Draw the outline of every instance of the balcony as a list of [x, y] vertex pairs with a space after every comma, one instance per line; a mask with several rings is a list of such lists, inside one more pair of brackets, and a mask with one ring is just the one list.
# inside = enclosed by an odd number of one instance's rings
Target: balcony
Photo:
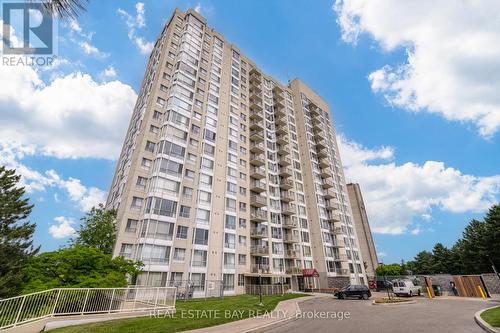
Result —
[[250, 236], [253, 238], [267, 238], [268, 236], [268, 231], [267, 227], [262, 227], [260, 228], [255, 228], [251, 229]]
[[313, 117], [312, 116], [311, 121], [314, 127], [314, 125], [322, 124], [322, 122], [321, 118], [317, 117]]
[[318, 158], [322, 159], [327, 157], [328, 155], [328, 150], [324, 148], [320, 149], [318, 149], [316, 150]]
[[328, 159], [324, 158], [328, 155], [327, 154], [326, 150], [324, 150], [326, 154], [321, 157], [320, 158], [318, 154], [319, 160], [318, 159], [319, 166], [320, 168], [324, 168], [330, 166]]
[[262, 142], [258, 143], [254, 143], [256, 142], [250, 144], [250, 150], [252, 153], [259, 154], [263, 153], [265, 150], [265, 146]]
[[291, 215], [295, 214], [295, 205], [291, 204], [282, 204], [281, 208], [282, 214], [287, 215]]
[[277, 143], [280, 144], [286, 144], [290, 142], [290, 140], [288, 136], [289, 135], [278, 135], [276, 138]]
[[324, 132], [322, 126], [320, 124], [322, 123], [315, 123], [317, 124], [313, 124], [313, 129], [314, 135], [320, 137], [324, 135]]
[[332, 256], [334, 261], [344, 262], [348, 261], [347, 256], [344, 254], [335, 254]]
[[250, 73], [249, 80], [250, 83], [254, 85], [260, 85], [262, 82], [262, 78], [261, 74], [257, 71], [253, 69], [252, 69]]
[[250, 157], [250, 164], [256, 166], [261, 166], [265, 164], [266, 162], [263, 156], [264, 155], [258, 154], [252, 154]]
[[254, 109], [250, 109], [250, 119], [259, 121], [263, 119], [263, 114], [262, 110]]
[[266, 185], [264, 182], [260, 181], [253, 181], [250, 186], [250, 190], [253, 192], [261, 193], [266, 191]]
[[286, 190], [290, 189], [294, 187], [294, 183], [293, 180], [289, 179], [281, 179], [280, 184], [280, 188]]
[[322, 168], [320, 172], [320, 174], [321, 178], [325, 179], [326, 178], [332, 177], [333, 173], [333, 171], [328, 167], [324, 168]]
[[252, 86], [249, 92], [250, 94], [250, 98], [253, 99], [262, 101], [261, 92], [260, 88], [258, 89], [254, 89]]
[[259, 207], [259, 208], [267, 205], [267, 201], [266, 197], [258, 195], [252, 195], [250, 198], [250, 205], [255, 207]]
[[250, 254], [256, 256], [265, 256], [269, 255], [269, 248], [266, 246], [260, 246], [256, 245], [258, 246], [251, 246], [250, 250]]
[[285, 107], [284, 102], [284, 98], [282, 96], [278, 95], [274, 95], [274, 97], [273, 102], [275, 106], [278, 106]]
[[290, 218], [286, 218], [282, 220], [282, 228], [289, 229], [296, 228], [298, 224], [297, 221], [295, 221]]
[[283, 191], [280, 193], [280, 197], [281, 201], [286, 202], [290, 202], [295, 200], [293, 193], [289, 191]]
[[345, 247], [345, 244], [343, 240], [339, 238], [334, 237], [334, 240], [333, 247]]
[[343, 231], [341, 227], [336, 227], [332, 226], [328, 228], [330, 233], [332, 233], [334, 235], [343, 235]]
[[287, 124], [286, 117], [282, 116], [276, 116], [275, 119], [275, 123], [277, 127], [287, 126], [285, 125]]
[[349, 276], [350, 274], [349, 275], [349, 270], [347, 269], [342, 269], [338, 268], [340, 269], [334, 269], [327, 271], [330, 273], [336, 273], [336, 275], [341, 276]]
[[283, 93], [284, 91], [282, 87], [278, 85], [274, 85], [273, 90], [274, 93], [279, 94]]
[[255, 110], [263, 110], [263, 106], [262, 101], [257, 99], [252, 98], [251, 97], [249, 101], [250, 103], [250, 108], [251, 108]]
[[286, 110], [284, 106], [282, 105], [274, 105], [274, 113], [276, 117], [282, 117], [286, 116]]
[[289, 249], [284, 251], [284, 257], [288, 259], [294, 259], [299, 257], [300, 255], [300, 251], [298, 250], [293, 249]]
[[333, 190], [327, 189], [329, 190], [324, 190], [323, 194], [325, 199], [330, 199], [335, 198], [337, 197], [335, 192]]
[[299, 242], [299, 238], [298, 235], [289, 234], [285, 234], [284, 236], [283, 234], [283, 243], [297, 243]]
[[275, 130], [275, 133], [278, 135], [286, 134], [288, 133], [288, 129], [286, 125], [282, 125], [284, 126], [277, 126]]
[[290, 157], [284, 156], [280, 156], [278, 160], [278, 164], [283, 167], [286, 166], [287, 166], [291, 165], [291, 161]]
[[309, 104], [309, 109], [311, 117], [320, 117], [320, 112], [318, 107], [312, 103]]
[[329, 212], [328, 216], [328, 220], [331, 222], [339, 222], [341, 221], [340, 214], [335, 212]]
[[260, 222], [267, 221], [267, 212], [260, 210], [252, 210], [250, 214], [250, 220], [254, 222]]
[[250, 123], [250, 129], [253, 130], [262, 130], [264, 129], [264, 125], [263, 121], [255, 120], [251, 120]]
[[286, 274], [298, 275], [302, 275], [302, 268], [297, 266], [290, 266], [285, 269]]
[[322, 186], [324, 189], [328, 189], [329, 188], [334, 187], [334, 184], [332, 180], [330, 179], [325, 179], [327, 180], [323, 180]]
[[292, 176], [293, 172], [291, 168], [289, 167], [281, 167], [279, 171], [279, 175], [282, 177], [288, 177]]
[[250, 177], [251, 177], [255, 179], [262, 179], [266, 177], [265, 168], [261, 167], [256, 168], [256, 167], [250, 169]]
[[271, 270], [269, 265], [259, 264], [251, 264], [250, 271], [251, 269], [251, 273], [252, 273], [271, 274]]
[[260, 142], [264, 141], [263, 130], [253, 130], [251, 131], [250, 132], [250, 140], [254, 142]]
[[340, 206], [339, 204], [335, 202], [327, 201], [325, 204], [325, 206], [328, 211], [339, 210], [340, 210]]
[[322, 139], [318, 139], [317, 141], [316, 139], [316, 145], [317, 149], [326, 148], [327, 146], [326, 140]]
[[283, 145], [278, 145], [278, 154], [282, 155], [289, 154], [290, 154], [290, 150], [288, 145], [286, 144], [281, 144]]

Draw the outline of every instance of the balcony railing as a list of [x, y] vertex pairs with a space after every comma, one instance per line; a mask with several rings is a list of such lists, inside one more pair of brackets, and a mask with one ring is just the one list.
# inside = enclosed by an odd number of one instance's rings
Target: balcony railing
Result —
[[267, 205], [267, 201], [265, 197], [256, 195], [252, 195], [250, 198], [250, 204], [255, 207], [262, 207]]
[[261, 131], [264, 127], [263, 121], [255, 120], [251, 120], [250, 123], [250, 128], [251, 130], [255, 130], [260, 129]]
[[328, 189], [323, 191], [325, 200], [326, 199], [330, 199], [338, 197], [337, 196], [335, 192], [332, 190]]
[[254, 141], [255, 142], [260, 142], [264, 140], [264, 135], [262, 130], [252, 130], [250, 133], [250, 140]]
[[282, 220], [282, 227], [285, 228], [296, 228], [298, 224], [297, 225], [297, 221], [295, 221], [290, 218], [286, 218]]
[[254, 245], [256, 246], [251, 246], [250, 250], [250, 254], [260, 256], [265, 255], [269, 255], [269, 248], [266, 246], [262, 246]]
[[302, 268], [297, 266], [293, 266], [289, 267], [286, 267], [285, 270], [286, 274], [301, 275], [302, 273]]
[[295, 243], [299, 242], [299, 238], [298, 235], [288, 234], [284, 234], [283, 237], [283, 242], [286, 243]]
[[250, 268], [251, 272], [252, 273], [256, 273], [267, 274], [271, 273], [269, 265], [261, 264], [251, 264]]
[[293, 249], [289, 249], [284, 251], [284, 257], [287, 258], [298, 258], [300, 255], [300, 251], [298, 250]]
[[252, 210], [250, 214], [250, 217], [252, 221], [266, 221], [267, 219], [267, 213], [264, 211], [256, 210]]
[[295, 205], [291, 204], [282, 204], [281, 209], [283, 214], [288, 215], [296, 214], [295, 213]]
[[252, 154], [250, 157], [250, 164], [257, 166], [261, 166], [265, 164], [266, 162], [262, 154]]
[[281, 179], [280, 184], [280, 188], [285, 189], [289, 189], [293, 188], [294, 184], [293, 180], [289, 179]]
[[261, 193], [266, 191], [266, 185], [264, 182], [260, 181], [254, 181], [250, 183], [252, 184], [251, 185], [250, 189], [251, 191]]
[[279, 161], [278, 159], [278, 163], [282, 166], [287, 166], [291, 165], [291, 161], [290, 157], [286, 156], [280, 156]]
[[292, 169], [289, 167], [281, 167], [279, 171], [279, 175], [283, 177], [290, 177], [293, 173]]
[[262, 142], [258, 143], [255, 143], [255, 142], [251, 144], [250, 147], [251, 152], [256, 153], [260, 153], [264, 152], [265, 148], [265, 146]]
[[250, 233], [251, 237], [256, 238], [267, 238], [268, 236], [268, 229], [266, 228], [260, 227], [262, 228], [253, 228]]
[[322, 186], [324, 189], [328, 189], [329, 188], [334, 187], [334, 184], [332, 180], [331, 179], [327, 179], [323, 181]]

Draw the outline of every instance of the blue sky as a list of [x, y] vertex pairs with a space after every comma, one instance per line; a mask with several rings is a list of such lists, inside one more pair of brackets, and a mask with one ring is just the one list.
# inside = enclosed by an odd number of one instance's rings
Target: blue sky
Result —
[[[175, 8], [197, 8], [213, 28], [235, 44], [263, 70], [283, 82], [299, 76], [329, 103], [339, 138], [347, 179], [361, 184], [381, 261], [391, 262], [411, 259], [419, 250], [430, 249], [437, 242], [452, 245], [470, 219], [481, 217], [487, 207], [500, 198], [500, 102], [489, 90], [499, 92], [500, 53], [498, 27], [484, 23], [492, 7], [453, 9], [453, 2], [411, 4], [398, 1], [339, 1], [335, 9], [332, 1], [248, 1], [92, 1], [76, 22], [59, 24], [59, 62], [52, 68], [0, 68], [0, 154], [0, 162], [18, 168], [23, 175], [35, 208], [30, 220], [37, 222], [35, 241], [46, 251], [66, 244], [72, 231], [78, 228], [78, 220], [90, 206], [105, 198], [146, 63], [150, 46]], [[462, 48], [456, 49], [456, 39], [464, 40]], [[430, 9], [436, 14], [431, 19], [424, 14]]]

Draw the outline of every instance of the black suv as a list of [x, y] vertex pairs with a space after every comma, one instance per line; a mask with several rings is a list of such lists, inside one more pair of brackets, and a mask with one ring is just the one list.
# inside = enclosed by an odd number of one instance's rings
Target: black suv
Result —
[[339, 299], [344, 299], [348, 297], [355, 297], [361, 299], [367, 300], [371, 297], [371, 293], [368, 287], [364, 285], [351, 285], [346, 287], [345, 287], [335, 292], [334, 295], [335, 296]]

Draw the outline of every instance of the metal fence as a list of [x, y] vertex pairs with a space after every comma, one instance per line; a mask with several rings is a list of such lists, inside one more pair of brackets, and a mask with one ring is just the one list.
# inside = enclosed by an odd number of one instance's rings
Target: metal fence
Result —
[[59, 288], [0, 300], [0, 330], [13, 327], [45, 318], [60, 316], [97, 314], [160, 310], [175, 310], [176, 288], [170, 287], [130, 287], [128, 288]]
[[290, 288], [290, 286], [286, 284], [266, 285], [261, 285], [247, 284], [245, 287], [247, 295], [248, 294], [259, 294], [262, 292], [263, 295], [270, 295], [283, 294], [287, 292]]

